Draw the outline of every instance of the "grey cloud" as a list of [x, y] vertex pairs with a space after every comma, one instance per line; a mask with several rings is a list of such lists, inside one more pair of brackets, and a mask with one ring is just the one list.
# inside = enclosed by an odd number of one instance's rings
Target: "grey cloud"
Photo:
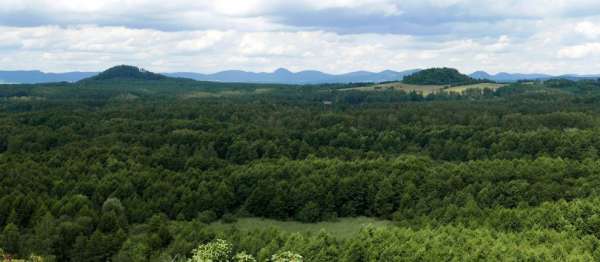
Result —
[[[458, 34], [471, 36], [478, 35], [500, 35], [495, 31], [503, 30], [502, 25], [510, 21], [521, 21], [526, 24], [548, 19], [582, 17], [587, 17], [600, 13], [600, 3], [589, 0], [558, 1], [552, 2], [541, 0], [518, 1], [512, 0], [499, 1], [495, 0], [368, 0], [348, 1], [344, 6], [345, 1], [309, 0], [298, 1], [266, 0], [243, 2], [229, 2], [231, 6], [225, 5], [217, 8], [208, 1], [195, 1], [177, 0], [168, 5], [157, 1], [124, 1], [124, 5], [115, 0], [95, 9], [75, 8], [62, 1], [58, 4], [42, 0], [24, 0], [20, 2], [32, 3], [24, 8], [16, 8], [0, 2], [0, 24], [7, 26], [35, 26], [50, 25], [69, 26], [85, 24], [92, 24], [100, 26], [122, 26], [130, 28], [143, 28], [170, 31], [203, 30], [210, 29], [248, 31], [281, 30], [322, 30], [345, 34], [369, 33], [392, 34], [428, 35]], [[239, 5], [253, 3], [257, 6], [249, 6], [239, 11], [234, 10]], [[521, 34], [533, 33], [523, 29], [518, 29]], [[490, 30], [470, 30], [485, 27]]]
[[[560, 73], [600, 73], [600, 15], [600, 2], [589, 0], [554, 1], [540, 0], [519, 1], [515, 0], [414, 0], [398, 1], [376, 0], [251, 0], [245, 1], [219, 0], [220, 6], [213, 6], [211, 1], [175, 0], [168, 1], [87, 0], [75, 5], [73, 0], [0, 0], [0, 60], [3, 68], [26, 69], [35, 66], [49, 71], [66, 70], [100, 70], [115, 64], [131, 63], [158, 71], [190, 71], [211, 72], [233, 68], [255, 71], [270, 71], [277, 67], [287, 67], [293, 70], [316, 69], [331, 72], [363, 70], [380, 71], [386, 69], [424, 68], [430, 66], [454, 66], [466, 72], [479, 70]], [[22, 6], [10, 6], [5, 3], [30, 3]]]

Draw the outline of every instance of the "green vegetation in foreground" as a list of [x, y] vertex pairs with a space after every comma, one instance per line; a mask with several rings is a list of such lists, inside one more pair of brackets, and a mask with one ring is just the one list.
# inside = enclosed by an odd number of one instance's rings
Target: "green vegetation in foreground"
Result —
[[225, 231], [233, 227], [241, 231], [248, 231], [263, 230], [272, 228], [283, 232], [290, 233], [312, 234], [315, 235], [323, 232], [344, 239], [350, 238], [358, 234], [360, 230], [366, 227], [380, 228], [381, 227], [392, 227], [393, 223], [388, 220], [382, 220], [377, 218], [359, 217], [351, 218], [340, 218], [333, 221], [325, 221], [313, 223], [305, 223], [294, 221], [283, 221], [261, 218], [240, 218], [231, 223], [222, 222], [222, 220], [209, 224], [209, 227], [217, 231]]
[[[478, 83], [473, 90], [468, 85], [448, 87], [444, 90], [465, 89], [461, 92], [418, 92], [414, 90], [383, 89], [376, 92], [363, 92], [374, 84], [339, 84], [300, 86], [202, 82], [164, 77], [128, 67], [111, 70], [100, 79], [90, 79], [76, 83], [0, 86], [0, 254], [20, 259], [39, 258], [48, 261], [184, 261], [203, 260], [207, 254], [219, 254], [219, 261], [278, 261], [290, 258], [306, 261], [600, 261], [600, 80], [571, 81], [560, 79], [499, 85]], [[223, 224], [215, 221], [233, 221], [237, 223]], [[324, 222], [341, 217], [337, 222]]]

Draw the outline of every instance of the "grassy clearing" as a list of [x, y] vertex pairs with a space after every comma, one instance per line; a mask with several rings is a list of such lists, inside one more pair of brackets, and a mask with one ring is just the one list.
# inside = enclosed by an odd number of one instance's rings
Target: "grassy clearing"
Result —
[[258, 88], [254, 90], [254, 93], [258, 94], [269, 93], [273, 91], [273, 89], [269, 88]]
[[195, 92], [190, 92], [182, 96], [186, 99], [189, 98], [203, 98], [212, 97], [216, 97], [218, 96], [214, 93], [201, 91], [193, 91]]
[[370, 225], [377, 227], [391, 226], [393, 222], [386, 220], [379, 220], [374, 218], [362, 217], [357, 217], [355, 218], [341, 218], [336, 221], [332, 222], [306, 223], [291, 221], [281, 221], [259, 218], [240, 218], [234, 223], [227, 224], [220, 222], [216, 222], [209, 225], [211, 227], [218, 230], [224, 230], [234, 226], [243, 231], [248, 231], [275, 228], [286, 232], [295, 233], [309, 233], [316, 234], [323, 230], [339, 238], [347, 238], [352, 236], [359, 232], [361, 228]]
[[194, 91], [183, 94], [181, 97], [185, 99], [194, 98], [206, 98], [213, 97], [211, 98], [220, 97], [228, 97], [239, 96], [247, 94], [263, 94], [268, 93], [274, 90], [270, 88], [258, 88], [252, 91], [229, 90], [224, 90], [216, 92], [200, 91]]
[[391, 83], [381, 84], [369, 86], [359, 87], [354, 88], [340, 89], [343, 91], [357, 90], [358, 91], [380, 91], [393, 90], [409, 92], [414, 91], [421, 93], [425, 95], [436, 92], [443, 89], [446, 86], [438, 85], [418, 85], [406, 84], [398, 82], [394, 82], [396, 83]]
[[501, 87], [507, 86], [505, 84], [487, 83], [481, 83], [479, 84], [468, 85], [462, 86], [450, 87], [445, 89], [445, 91], [454, 92], [463, 92], [468, 89], [488, 89], [495, 90]]
[[451, 92], [463, 92], [468, 89], [484, 89], [486, 88], [495, 90], [496, 89], [505, 86], [504, 84], [487, 83], [483, 83], [470, 85], [450, 87], [443, 85], [420, 85], [406, 84], [398, 82], [393, 82], [395, 83], [390, 83], [361, 87], [342, 89], [340, 90], [345, 91], [355, 90], [362, 91], [379, 91], [394, 90], [401, 91], [410, 92], [414, 91], [421, 94], [426, 95], [433, 93], [444, 91]]

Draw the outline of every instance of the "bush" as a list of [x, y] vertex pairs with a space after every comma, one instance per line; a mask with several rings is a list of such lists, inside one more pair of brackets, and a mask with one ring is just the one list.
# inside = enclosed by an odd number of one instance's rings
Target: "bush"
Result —
[[221, 219], [223, 223], [233, 223], [237, 222], [237, 218], [232, 214], [231, 213], [227, 213], [223, 215]]
[[218, 218], [216, 213], [212, 210], [207, 210], [199, 213], [197, 217], [199, 221], [200, 221], [207, 224], [216, 221], [217, 219]]

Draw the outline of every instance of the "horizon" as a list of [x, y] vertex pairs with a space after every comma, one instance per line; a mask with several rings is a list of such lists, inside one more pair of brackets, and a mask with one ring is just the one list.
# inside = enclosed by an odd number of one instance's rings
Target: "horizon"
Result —
[[223, 0], [219, 2], [179, 0], [166, 5], [153, 1], [92, 0], [76, 4], [67, 0], [11, 0], [0, 3], [0, 41], [0, 61], [3, 70], [39, 70], [45, 72], [98, 72], [117, 64], [133, 64], [157, 72], [195, 72], [208, 74], [228, 70], [239, 70], [253, 72], [270, 72], [281, 67], [293, 71], [316, 70], [333, 74], [361, 71], [380, 72], [384, 70], [402, 71], [413, 68], [429, 68], [444, 65], [468, 73], [482, 70], [492, 74], [502, 72], [547, 74], [552, 75], [577, 74], [583, 75], [600, 73], [600, 15], [600, 3], [586, 0], [547, 3], [540, 0], [522, 1], [484, 1], [464, 0], [442, 1], [396, 1], [392, 0], [330, 1], [301, 0], [296, 2], [256, 0], [241, 3], [231, 0]]
[[444, 261], [600, 261], [600, 90], [600, 0], [153, 0], [0, 0], [0, 227], [0, 259], [19, 261], [170, 261], [175, 262]]
[[[272, 74], [281, 69], [286, 70], [294, 74], [309, 71], [314, 71], [330, 75], [338, 75], [349, 74], [358, 72], [381, 73], [386, 71], [401, 72], [416, 70], [422, 70], [432, 68], [453, 68], [448, 66], [436, 66], [424, 68], [400, 69], [386, 69], [378, 71], [360, 70], [336, 73], [313, 69], [293, 70], [283, 67], [279, 67], [269, 71], [252, 71], [241, 69], [228, 69], [219, 71], [209, 72], [183, 71], [155, 71], [141, 66], [133, 65], [129, 65], [127, 66], [132, 66], [147, 70], [155, 73], [164, 74], [186, 73], [210, 75], [230, 71], [236, 71], [259, 74], [260, 73]], [[507, 71], [494, 72], [483, 70], [477, 70], [470, 72], [465, 72], [458, 69], [460, 73], [468, 75], [474, 74], [480, 72], [486, 73], [492, 76], [503, 74], [509, 74], [513, 75], [518, 74], [532, 75], [536, 74], [552, 76], [584, 76], [591, 75], [593, 76], [600, 75], [600, 73], [573, 73], [553, 74], [542, 72], [522, 73], [524, 72], [505, 72]], [[0, 72], [40, 72], [46, 74], [55, 74], [78, 73], [100, 73], [110, 68], [121, 65], [126, 65], [128, 64], [119, 64], [117, 65], [110, 66], [101, 70], [93, 71], [74, 70], [72, 71], [46, 71], [38, 69], [16, 69], [14, 70], [0, 69]]]

